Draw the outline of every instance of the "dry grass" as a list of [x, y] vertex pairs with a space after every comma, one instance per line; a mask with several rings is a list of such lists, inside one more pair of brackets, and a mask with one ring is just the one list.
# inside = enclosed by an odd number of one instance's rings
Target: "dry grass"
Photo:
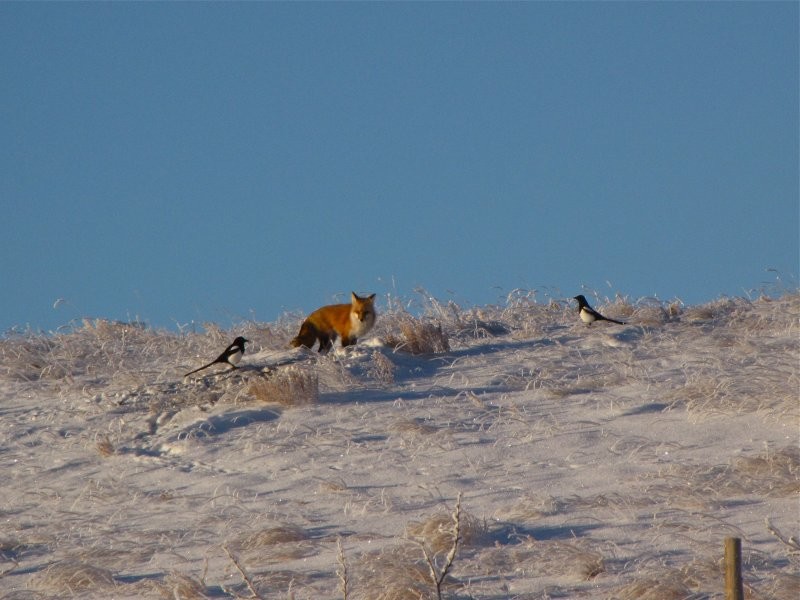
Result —
[[492, 570], [510, 571], [515, 570], [526, 572], [538, 577], [556, 577], [575, 582], [589, 581], [606, 571], [604, 555], [596, 549], [596, 543], [581, 538], [568, 542], [553, 540], [540, 541], [528, 539], [519, 545], [494, 547], [487, 556], [485, 568]]
[[[441, 513], [433, 516], [423, 521], [412, 521], [406, 525], [406, 537], [421, 544], [432, 551], [434, 555], [446, 552], [452, 548], [454, 540], [453, 515], [445, 513]], [[486, 539], [488, 529], [484, 522], [469, 514], [461, 512], [460, 517], [459, 532], [460, 544], [465, 547], [477, 545]]]
[[[648, 298], [643, 299], [634, 304], [626, 297], [621, 296], [617, 296], [613, 302], [602, 306], [601, 313], [610, 317], [628, 322], [632, 320], [637, 311], [641, 311], [654, 308], [664, 313], [664, 309], [661, 302]], [[666, 319], [659, 319], [662, 322]]]
[[562, 500], [552, 496], [547, 495], [540, 496], [528, 496], [522, 498], [509, 508], [498, 509], [495, 514], [496, 518], [519, 523], [531, 522], [549, 516], [564, 512], [566, 508], [566, 503]]
[[315, 404], [319, 401], [319, 377], [313, 370], [293, 365], [266, 374], [258, 378], [249, 385], [248, 392], [252, 397], [261, 402], [278, 404], [284, 406], [305, 406]]
[[348, 490], [347, 484], [341, 479], [335, 480], [324, 480], [320, 482], [318, 489], [320, 492], [336, 494], [344, 492]]
[[[724, 568], [721, 557], [696, 558], [678, 568], [664, 567], [660, 569], [648, 570], [647, 574], [639, 574], [632, 580], [603, 595], [609, 600], [677, 600], [713, 598], [722, 598], [723, 594]], [[800, 592], [800, 576], [791, 573], [771, 571], [768, 566], [764, 571], [745, 571], [744, 576], [745, 597], [749, 600], [795, 600]], [[743, 559], [745, 564], [750, 561], [746, 555]]]
[[629, 323], [644, 327], [657, 327], [663, 325], [673, 319], [678, 315], [678, 310], [674, 305], [664, 306], [647, 303], [623, 312], [629, 313], [625, 317]]
[[103, 435], [97, 440], [96, 445], [97, 450], [100, 455], [104, 457], [108, 457], [114, 455], [116, 450], [108, 435]]
[[385, 386], [393, 384], [395, 380], [395, 367], [391, 360], [385, 356], [382, 352], [376, 350], [372, 353], [366, 373], [370, 378]]
[[422, 435], [429, 435], [434, 434], [440, 431], [440, 428], [425, 422], [419, 419], [400, 419], [390, 426], [391, 431], [399, 433], [406, 433]]
[[6, 378], [21, 380], [48, 380], [55, 381], [86, 374], [105, 374], [114, 372], [122, 367], [125, 361], [126, 350], [142, 345], [148, 335], [146, 329], [139, 323], [123, 323], [99, 319], [95, 320], [85, 319], [53, 336], [33, 335], [7, 338], [2, 341], [3, 366]]
[[620, 600], [685, 600], [692, 596], [692, 590], [685, 585], [680, 576], [675, 577], [675, 572], [668, 572], [657, 578], [640, 579], [630, 583], [613, 592], [609, 599]]
[[523, 497], [509, 508], [496, 511], [495, 516], [506, 521], [521, 523], [535, 523], [543, 518], [559, 515], [565, 515], [580, 511], [589, 511], [596, 515], [601, 510], [617, 514], [651, 506], [656, 503], [654, 499], [644, 495], [608, 493], [589, 496], [572, 495], [567, 497], [555, 497], [547, 495], [534, 495]]
[[793, 573], [783, 573], [776, 573], [758, 587], [757, 593], [752, 594], [753, 598], [768, 600], [796, 600], [800, 591], [800, 576], [797, 572]]
[[587, 394], [599, 391], [617, 385], [622, 382], [624, 378], [618, 373], [614, 372], [608, 372], [604, 373], [590, 373], [576, 377], [570, 380], [564, 381], [553, 381], [542, 388], [553, 397], [560, 398], [581, 394]]
[[[104, 380], [104, 388], [129, 388], [174, 380], [201, 361], [210, 361], [240, 332], [251, 340], [259, 339], [274, 340], [268, 328], [262, 331], [253, 324], [240, 327], [235, 333], [222, 330], [214, 324], [206, 324], [206, 333], [184, 335], [153, 329], [140, 322], [124, 322], [101, 319], [81, 319], [51, 335], [28, 332], [0, 337], [0, 374], [5, 380], [24, 382], [45, 382], [58, 385], [63, 389], [80, 389], [85, 391], [95, 382]], [[248, 349], [251, 353], [255, 345], [251, 344]]]
[[757, 488], [768, 493], [773, 492], [777, 495], [789, 495], [800, 492], [800, 449], [796, 446], [787, 446], [775, 451], [767, 450], [761, 454], [754, 457], [743, 457], [735, 459], [733, 463], [733, 470], [742, 480], [750, 482], [743, 485], [744, 489]]
[[339, 590], [343, 599], [347, 600], [349, 596], [349, 588], [350, 582], [345, 554], [341, 539], [342, 538], [337, 538], [337, 560], [338, 566], [336, 572], [337, 577], [339, 580]]
[[362, 556], [357, 562], [354, 580], [351, 586], [353, 591], [350, 600], [437, 600], [436, 590], [431, 581], [429, 569], [417, 547], [408, 544], [389, 547], [383, 550]]
[[440, 323], [435, 325], [431, 322], [414, 317], [406, 313], [399, 313], [390, 318], [393, 332], [387, 335], [385, 339], [386, 343], [398, 351], [406, 352], [414, 355], [444, 353], [450, 350], [449, 338], [443, 329]]
[[[440, 514], [421, 522], [412, 522], [407, 525], [406, 537], [416, 543], [416, 551], [412, 545], [394, 546], [363, 556], [357, 570], [356, 598], [387, 600], [435, 599], [442, 600], [444, 590], [456, 584], [450, 573], [460, 548], [465, 545], [474, 544], [485, 536], [486, 527], [476, 519], [461, 511], [461, 494], [459, 494], [452, 514]], [[340, 564], [345, 565], [340, 546]]]
[[744, 367], [732, 365], [720, 365], [718, 369], [709, 369], [695, 370], [688, 374], [686, 382], [682, 386], [670, 391], [665, 397], [671, 408], [684, 407], [695, 415], [735, 413], [745, 411], [763, 411], [796, 412], [796, 403], [797, 395], [794, 385], [796, 374], [788, 373], [780, 368], [767, 370], [766, 365]]
[[107, 591], [111, 593], [115, 586], [115, 582], [112, 573], [106, 569], [78, 561], [65, 560], [55, 563], [33, 576], [29, 585], [34, 590], [59, 596], [71, 596], [91, 593], [95, 594]]
[[256, 550], [275, 545], [282, 544], [306, 541], [310, 539], [310, 534], [301, 527], [293, 525], [286, 524], [267, 528], [249, 534], [235, 545], [241, 550]]
[[754, 495], [778, 498], [790, 497], [800, 495], [800, 449], [794, 446], [788, 446], [775, 451], [766, 451], [754, 457], [741, 457], [734, 459], [727, 465], [706, 466], [674, 465], [657, 476], [658, 483], [648, 488], [649, 492], [660, 497], [668, 497], [673, 504], [682, 499], [702, 502], [702, 508], [714, 508], [722, 499], [744, 495]]
[[172, 572], [167, 575], [163, 581], [158, 583], [156, 589], [162, 599], [166, 600], [207, 600], [213, 596], [213, 592], [202, 582], [194, 577], [183, 573]]
[[673, 349], [686, 357], [682, 380], [666, 392], [664, 398], [672, 408], [685, 408], [698, 417], [717, 414], [733, 414], [745, 412], [760, 412], [786, 416], [798, 414], [798, 390], [800, 386], [800, 337], [797, 332], [800, 321], [800, 295], [794, 294], [776, 300], [762, 299], [755, 302], [740, 300], [726, 300], [687, 309], [681, 317], [680, 348]]
[[317, 545], [309, 532], [299, 526], [287, 524], [264, 528], [246, 535], [231, 543], [230, 547], [242, 555], [244, 561], [251, 565], [260, 565], [268, 563], [279, 563], [313, 556], [317, 551]]

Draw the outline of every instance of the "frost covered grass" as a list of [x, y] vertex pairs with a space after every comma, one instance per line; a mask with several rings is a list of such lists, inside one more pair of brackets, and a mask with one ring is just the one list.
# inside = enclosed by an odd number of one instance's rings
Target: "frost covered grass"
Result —
[[299, 406], [313, 404], [319, 400], [319, 384], [318, 377], [313, 369], [303, 369], [293, 365], [287, 368], [268, 373], [254, 380], [250, 385], [248, 392], [254, 398], [266, 403], [275, 403], [285, 406]]
[[[731, 534], [742, 538], [746, 595], [752, 599], [795, 599], [799, 590], [800, 408], [800, 296], [795, 292], [755, 299], [726, 298], [698, 306], [586, 294], [597, 309], [628, 324], [583, 326], [571, 302], [516, 289], [502, 305], [466, 308], [425, 295], [414, 313], [395, 305], [381, 313], [372, 338], [324, 356], [287, 347], [303, 315], [285, 315], [273, 323], [244, 323], [228, 332], [208, 323], [202, 332], [166, 332], [138, 324], [86, 318], [50, 335], [14, 332], [0, 338], [0, 447], [5, 485], [0, 490], [0, 598], [332, 598], [400, 600], [408, 598], [722, 598], [722, 539]], [[184, 381], [183, 373], [215, 357], [238, 334], [252, 340], [239, 369], [214, 368]]]

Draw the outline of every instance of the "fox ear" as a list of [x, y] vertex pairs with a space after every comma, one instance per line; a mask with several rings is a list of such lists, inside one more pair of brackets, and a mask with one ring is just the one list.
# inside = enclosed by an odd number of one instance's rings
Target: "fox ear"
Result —
[[366, 297], [359, 297], [355, 292], [351, 292], [351, 302], [355, 303], [356, 302], [361, 300], [361, 301], [365, 300], [370, 301], [374, 300], [376, 294], [374, 293]]

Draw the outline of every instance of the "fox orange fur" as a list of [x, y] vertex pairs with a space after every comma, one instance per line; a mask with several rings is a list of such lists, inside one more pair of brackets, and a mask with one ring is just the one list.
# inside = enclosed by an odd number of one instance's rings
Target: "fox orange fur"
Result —
[[358, 338], [368, 333], [374, 325], [376, 318], [374, 306], [375, 293], [365, 297], [360, 297], [351, 291], [351, 304], [326, 305], [311, 313], [304, 321], [297, 336], [291, 341], [291, 345], [295, 347], [304, 346], [310, 349], [319, 340], [319, 353], [325, 353], [331, 349], [336, 338], [341, 336], [341, 345], [345, 347], [356, 343]]

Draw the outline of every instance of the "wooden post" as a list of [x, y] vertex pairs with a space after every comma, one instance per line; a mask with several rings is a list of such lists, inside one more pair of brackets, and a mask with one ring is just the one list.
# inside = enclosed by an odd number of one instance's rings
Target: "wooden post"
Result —
[[725, 596], [726, 600], [744, 600], [744, 596], [741, 565], [741, 538], [727, 537], [724, 542], [725, 582]]

